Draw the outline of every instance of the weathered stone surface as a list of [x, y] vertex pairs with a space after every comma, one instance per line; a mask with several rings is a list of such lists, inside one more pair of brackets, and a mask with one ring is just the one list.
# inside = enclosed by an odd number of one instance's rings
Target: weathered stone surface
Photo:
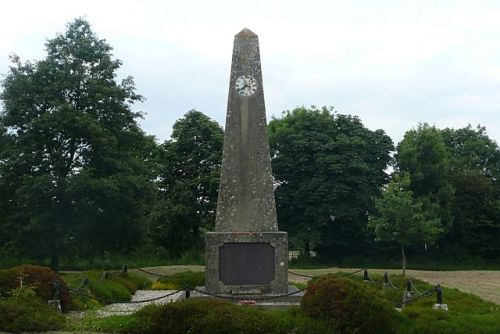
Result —
[[269, 145], [267, 135], [267, 128], [261, 70], [258, 37], [248, 29], [244, 29], [235, 36], [231, 72], [224, 143], [224, 147], [215, 230], [206, 234], [206, 291], [213, 294], [280, 294], [288, 292], [287, 276], [288, 258], [287, 232], [278, 232]]
[[[287, 255], [288, 251], [287, 238], [287, 232], [243, 232], [239, 233], [231, 232], [215, 232], [207, 234], [206, 243], [206, 290], [212, 293], [227, 294], [259, 294], [274, 293], [279, 294], [288, 292], [288, 266]], [[225, 284], [223, 277], [221, 277], [221, 264], [220, 249], [226, 244], [232, 243], [241, 243], [252, 244], [261, 243], [270, 245], [274, 250], [273, 265], [274, 263], [274, 278], [269, 283], [257, 284], [251, 281], [247, 282], [242, 281], [240, 284]], [[248, 265], [251, 269], [253, 264], [244, 261], [243, 265]], [[252, 258], [252, 254], [248, 254], [248, 258]]]
[[[267, 128], [261, 70], [258, 37], [248, 29], [244, 29], [235, 36], [229, 90], [222, 165], [215, 231], [219, 232], [236, 231], [278, 231], [277, 224], [270, 154], [267, 133]], [[255, 78], [257, 87], [254, 93], [248, 96], [241, 96], [236, 89], [236, 81], [243, 76]]]

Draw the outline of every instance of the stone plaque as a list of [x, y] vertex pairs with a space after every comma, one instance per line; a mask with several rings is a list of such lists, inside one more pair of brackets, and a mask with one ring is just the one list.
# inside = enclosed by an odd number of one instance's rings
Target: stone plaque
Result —
[[275, 276], [275, 249], [268, 243], [257, 242], [255, 243], [225, 243], [219, 250], [219, 280], [225, 284], [230, 285], [259, 285], [270, 284]]

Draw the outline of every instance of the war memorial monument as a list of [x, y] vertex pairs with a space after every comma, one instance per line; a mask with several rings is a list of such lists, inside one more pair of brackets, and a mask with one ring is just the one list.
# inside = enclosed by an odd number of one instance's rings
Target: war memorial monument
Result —
[[235, 36], [231, 70], [220, 183], [215, 227], [215, 231], [206, 234], [206, 292], [213, 294], [242, 295], [276, 295], [288, 293], [288, 254], [287, 233], [278, 231], [269, 145], [267, 134], [267, 127], [259, 47], [258, 36], [248, 29], [244, 29]]

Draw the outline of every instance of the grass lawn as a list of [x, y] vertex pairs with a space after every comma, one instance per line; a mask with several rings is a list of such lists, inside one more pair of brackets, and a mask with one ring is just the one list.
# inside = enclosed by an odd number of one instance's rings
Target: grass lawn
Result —
[[[448, 304], [449, 312], [431, 309], [436, 300], [435, 294], [431, 296], [418, 299], [403, 308], [397, 329], [397, 333], [489, 333], [500, 333], [500, 305], [484, 300], [477, 296], [443, 284], [444, 303]], [[136, 315], [114, 316], [99, 319], [94, 311], [89, 311], [81, 318], [69, 318], [65, 330], [74, 331], [117, 332], [126, 333], [137, 329], [141, 324]], [[285, 311], [276, 311], [262, 310], [262, 312], [271, 312], [272, 314], [269, 319], [278, 319], [282, 322], [290, 322], [298, 328], [294, 333], [327, 333], [319, 324], [312, 332], [307, 329], [314, 322], [305, 318], [300, 309], [296, 308]], [[432, 282], [439, 282], [444, 283], [445, 272], [439, 272], [435, 273], [437, 280], [430, 279], [429, 272], [408, 271], [408, 276], [413, 279], [417, 289], [422, 292], [432, 289], [433, 285], [419, 279], [419, 275]], [[146, 270], [159, 274], [170, 275], [184, 271], [204, 271], [203, 266], [168, 266], [164, 267], [151, 267]], [[302, 274], [314, 276], [339, 271], [337, 267], [323, 269], [296, 269], [292, 271]], [[391, 303], [396, 304], [401, 303], [403, 291], [396, 289], [386, 289], [383, 294]], [[471, 272], [457, 273], [456, 282], [460, 282], [460, 275], [465, 285], [474, 277], [483, 277], [482, 272], [477, 273]], [[389, 271], [392, 281], [399, 287], [403, 287], [405, 283], [405, 278], [395, 275], [400, 271]], [[299, 283], [303, 288], [308, 279], [290, 274], [289, 281]], [[379, 281], [384, 270], [370, 270], [370, 274], [375, 281]], [[382, 284], [377, 285], [367, 282], [371, 289], [382, 289]], [[155, 276], [138, 272], [134, 272], [154, 280]], [[487, 279], [495, 280], [497, 272], [492, 272], [492, 276], [486, 275]], [[341, 271], [350, 272], [356, 269], [342, 269]], [[354, 279], [361, 280], [361, 275], [355, 275]], [[283, 326], [279, 328], [292, 328], [289, 326]], [[221, 323], [221, 331], [225, 325]], [[242, 306], [233, 305], [237, 308]]]

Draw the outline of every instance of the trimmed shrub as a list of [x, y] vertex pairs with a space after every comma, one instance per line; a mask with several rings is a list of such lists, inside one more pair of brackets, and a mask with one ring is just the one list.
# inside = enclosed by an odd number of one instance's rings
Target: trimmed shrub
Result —
[[[80, 288], [82, 294], [92, 296], [96, 299], [82, 297], [77, 295], [74, 296], [74, 303], [70, 306], [74, 309], [94, 309], [102, 304], [108, 304], [114, 302], [125, 302], [130, 300], [132, 295], [139, 289], [147, 288], [151, 286], [152, 282], [146, 278], [139, 275], [129, 274], [125, 276], [121, 276], [116, 272], [105, 275], [100, 271], [89, 271], [82, 273], [70, 273], [63, 275], [66, 282], [73, 288]], [[89, 282], [88, 286], [81, 287], [84, 279], [88, 279]]]
[[56, 330], [64, 326], [65, 322], [65, 317], [60, 314], [39, 297], [35, 293], [29, 286], [22, 289], [18, 289], [9, 297], [0, 301], [0, 331], [15, 332], [35, 331], [38, 332], [43, 331]]
[[323, 320], [329, 325], [332, 330], [337, 330], [344, 333], [393, 333], [395, 329], [396, 318], [399, 316], [392, 305], [377, 291], [368, 287], [365, 283], [356, 281], [345, 277], [330, 275], [326, 275], [311, 281], [307, 290], [302, 300], [301, 305], [306, 314], [313, 318]]
[[71, 298], [68, 287], [62, 278], [56, 273], [47, 267], [31, 265], [21, 265], [8, 269], [0, 270], [0, 295], [6, 296], [11, 291], [19, 287], [21, 283], [21, 277], [24, 285], [32, 285], [37, 296], [46, 302], [52, 298], [53, 294], [53, 282], [56, 282], [59, 286], [59, 297], [63, 311], [66, 311], [71, 302]]
[[116, 302], [123, 302], [131, 300], [131, 294], [129, 290], [123, 285], [121, 283], [111, 279], [107, 279], [105, 280], [91, 280], [89, 288], [91, 293], [98, 299], [103, 300], [105, 304]]
[[109, 280], [115, 282], [125, 287], [128, 290], [130, 294], [134, 294], [138, 289], [137, 285], [133, 282], [124, 277], [113, 277], [113, 278]]
[[[211, 299], [192, 299], [181, 302], [168, 304], [158, 306], [148, 306], [137, 312], [135, 326], [127, 329], [139, 333], [169, 333], [173, 334], [196, 333], [239, 333], [243, 334], [248, 333], [289, 333], [292, 325], [285, 322], [262, 309], [250, 306], [239, 306], [229, 302]], [[137, 326], [137, 324], [142, 324], [142, 326]]]
[[125, 279], [129, 281], [134, 283], [136, 285], [136, 289], [147, 289], [151, 288], [152, 284], [150, 280], [143, 276], [136, 274], [132, 273], [128, 273]]
[[200, 272], [184, 271], [186, 272], [181, 272], [170, 275], [167, 277], [159, 277], [158, 282], [168, 286], [172, 289], [182, 289], [186, 287], [189, 287], [193, 288], [197, 286], [201, 286], [205, 284], [205, 272]]

